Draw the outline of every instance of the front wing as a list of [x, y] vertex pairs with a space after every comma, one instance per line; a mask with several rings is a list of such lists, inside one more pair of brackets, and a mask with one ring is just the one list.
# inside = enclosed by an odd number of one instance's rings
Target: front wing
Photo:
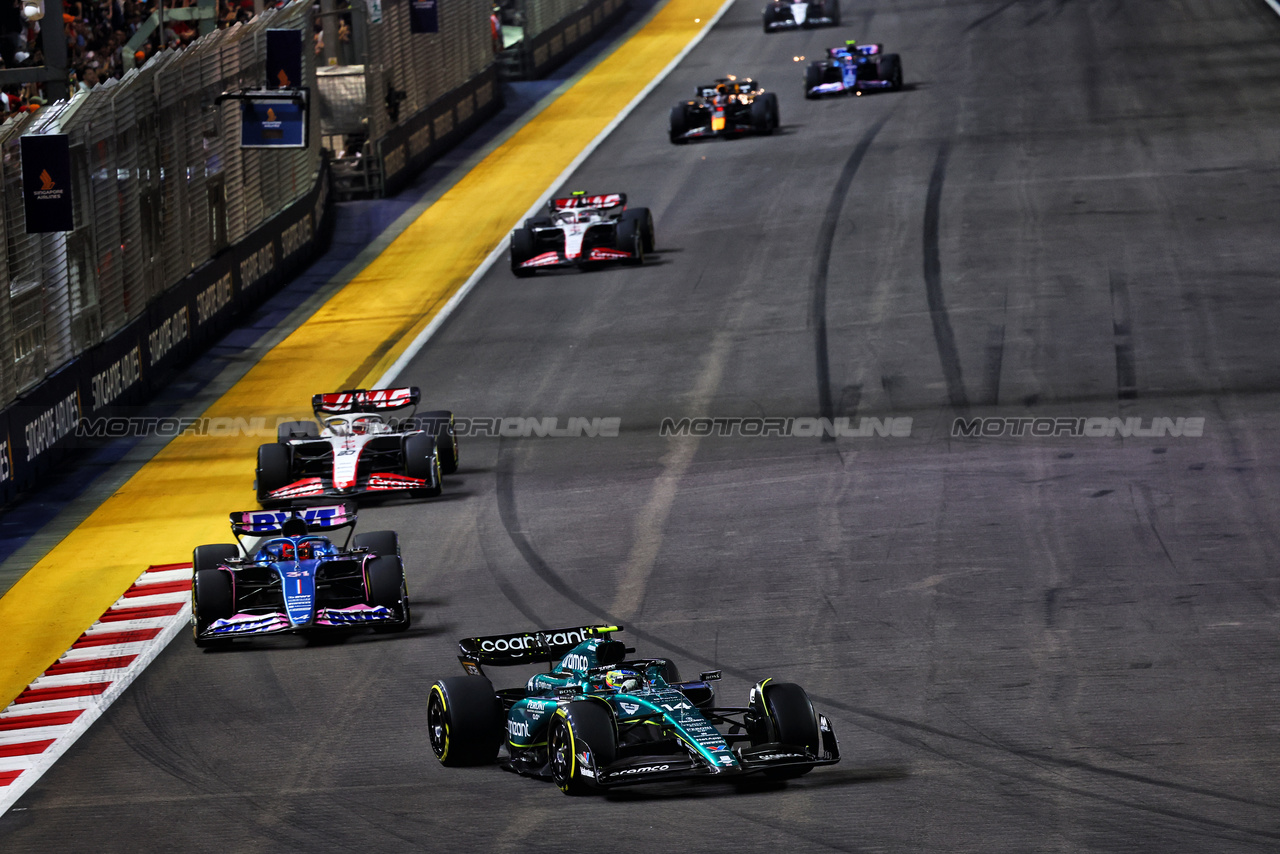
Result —
[[362, 604], [343, 608], [318, 608], [311, 623], [304, 625], [293, 625], [285, 612], [253, 613], [239, 613], [227, 618], [214, 621], [199, 635], [199, 639], [217, 639], [278, 634], [316, 628], [348, 628], [396, 622], [402, 618], [386, 606], [371, 606]]
[[285, 503], [304, 498], [335, 497], [348, 497], [364, 494], [379, 494], [387, 492], [430, 488], [432, 484], [427, 480], [414, 478], [401, 474], [386, 472], [376, 472], [358, 479], [356, 485], [349, 489], [339, 490], [334, 487], [331, 478], [316, 476], [303, 478], [269, 493], [264, 504], [280, 502]]

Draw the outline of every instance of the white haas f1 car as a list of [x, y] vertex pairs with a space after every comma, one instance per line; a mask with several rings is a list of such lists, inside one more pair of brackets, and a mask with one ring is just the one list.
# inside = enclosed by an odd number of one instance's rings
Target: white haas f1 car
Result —
[[[230, 514], [231, 527], [238, 544], [198, 545], [193, 552], [192, 629], [196, 646], [210, 646], [235, 638], [309, 630], [369, 628], [391, 632], [407, 630], [410, 620], [408, 596], [396, 532], [380, 531], [350, 536], [357, 519], [353, 503], [326, 506], [294, 507], [276, 511], [249, 511]], [[341, 529], [348, 528], [345, 542], [338, 546], [329, 535]]]
[[839, 0], [813, 0], [813, 2], [793, 2], [793, 0], [773, 0], [763, 9], [763, 27], [765, 34], [780, 30], [829, 26], [838, 26], [840, 22], [840, 13]]
[[[266, 507], [314, 497], [337, 497], [405, 491], [413, 495], [438, 496], [442, 489], [442, 475], [457, 471], [458, 449], [451, 411], [436, 411], [412, 414], [421, 396], [417, 387], [405, 388], [346, 391], [313, 395], [312, 406], [318, 420], [285, 422], [278, 427], [278, 442], [259, 446], [255, 485], [259, 502]], [[402, 413], [401, 421], [388, 420], [394, 413]]]
[[626, 208], [626, 195], [618, 193], [591, 195], [578, 191], [567, 197], [548, 200], [546, 215], [525, 220], [525, 225], [512, 231], [510, 243], [511, 270], [518, 277], [532, 276], [539, 269], [559, 267], [584, 267], [595, 263], [616, 261], [636, 265], [643, 263], [645, 254], [653, 251], [655, 244], [653, 219], [648, 208]]

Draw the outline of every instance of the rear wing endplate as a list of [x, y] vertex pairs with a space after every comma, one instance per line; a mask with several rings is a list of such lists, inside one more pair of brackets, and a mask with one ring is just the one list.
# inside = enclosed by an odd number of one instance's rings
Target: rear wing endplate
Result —
[[312, 395], [312, 410], [318, 415], [345, 414], [355, 412], [385, 412], [414, 407], [419, 403], [420, 390], [416, 387], [384, 389], [356, 389], [330, 393]]
[[609, 633], [623, 630], [621, 626], [589, 625], [583, 626], [471, 638], [459, 641], [459, 659], [469, 673], [479, 674], [481, 665], [504, 666], [556, 662], [583, 642], [595, 637], [608, 637]]

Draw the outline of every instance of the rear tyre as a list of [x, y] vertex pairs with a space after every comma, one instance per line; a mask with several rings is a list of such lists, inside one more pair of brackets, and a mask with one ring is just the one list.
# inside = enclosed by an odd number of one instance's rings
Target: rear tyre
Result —
[[443, 765], [453, 767], [492, 763], [496, 757], [504, 732], [503, 710], [490, 681], [484, 676], [469, 675], [438, 680], [430, 689], [427, 712], [429, 741], [434, 754]]
[[611, 715], [602, 704], [596, 701], [585, 700], [572, 702], [558, 710], [553, 717], [548, 738], [548, 755], [552, 778], [564, 793], [570, 795], [588, 794], [595, 790], [594, 780], [582, 774], [581, 755], [585, 749], [590, 751], [597, 769], [607, 766], [617, 758], [617, 735]]
[[192, 623], [193, 639], [197, 647], [208, 647], [226, 644], [230, 639], [204, 639], [199, 636], [216, 620], [229, 618], [234, 612], [234, 604], [230, 574], [224, 570], [214, 569], [203, 569], [195, 572], [192, 585]]
[[259, 503], [265, 504], [269, 499], [270, 493], [289, 484], [291, 477], [291, 463], [289, 447], [276, 443], [261, 445], [258, 450], [258, 457], [256, 473], [257, 481], [257, 495]]
[[318, 423], [311, 421], [289, 421], [278, 424], [277, 433], [279, 443], [285, 443], [292, 439], [320, 439]]
[[453, 413], [449, 411], [430, 411], [416, 415], [418, 423], [427, 422], [426, 429], [436, 437], [436, 447], [440, 460], [442, 474], [451, 474], [456, 472], [458, 467], [458, 446], [453, 424]]
[[771, 134], [774, 126], [769, 103], [766, 96], [761, 96], [751, 102], [751, 117], [753, 129], [758, 135], [767, 135]]
[[512, 232], [510, 244], [510, 259], [512, 272], [518, 277], [531, 277], [535, 271], [531, 268], [524, 268], [519, 266], [534, 256], [535, 242], [533, 232], [529, 227], [516, 229]]
[[899, 54], [886, 54], [877, 62], [877, 75], [880, 79], [890, 81], [890, 91], [901, 90], [903, 83], [903, 74]]
[[824, 70], [822, 64], [816, 62], [811, 64], [806, 68], [805, 75], [805, 88], [804, 93], [806, 99], [815, 99], [819, 96], [813, 92], [814, 88], [822, 84], [824, 76]]
[[771, 118], [771, 125], [772, 129], [777, 129], [780, 125], [780, 113], [778, 103], [777, 94], [773, 92], [764, 93], [764, 97], [768, 105]]
[[623, 211], [622, 220], [634, 220], [638, 222], [644, 243], [644, 249], [647, 254], [655, 250], [655, 235], [652, 215], [648, 208], [640, 207]]
[[690, 129], [685, 104], [678, 104], [672, 108], [670, 113], [669, 134], [670, 141], [674, 144], [683, 144], [687, 142], [683, 135]]
[[378, 557], [399, 556], [398, 534], [393, 531], [376, 531], [357, 534], [353, 537], [353, 549], [367, 548]]
[[[821, 753], [821, 745], [816, 713], [803, 687], [793, 683], [769, 683], [763, 689], [765, 707], [768, 713], [773, 740], [787, 745], [802, 746], [815, 756]], [[765, 772], [765, 776], [777, 780], [799, 777], [809, 772], [813, 765], [796, 768], [783, 768]]]
[[428, 486], [413, 491], [415, 495], [434, 497], [442, 493], [442, 473], [439, 458], [434, 437], [424, 433], [416, 433], [406, 438], [404, 448], [406, 474], [411, 477], [427, 481]]

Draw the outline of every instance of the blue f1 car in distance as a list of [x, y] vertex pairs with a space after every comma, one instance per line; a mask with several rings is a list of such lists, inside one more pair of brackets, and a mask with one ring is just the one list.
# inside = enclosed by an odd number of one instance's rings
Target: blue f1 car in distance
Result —
[[853, 40], [848, 40], [845, 45], [828, 49], [828, 59], [810, 63], [805, 74], [805, 98], [811, 99], [830, 94], [850, 94], [861, 95], [864, 91], [881, 90], [897, 91], [903, 87], [902, 65], [898, 54], [884, 54], [882, 44], [859, 45]]
[[[587, 794], [616, 786], [679, 779], [733, 782], [756, 772], [774, 780], [798, 777], [818, 766], [839, 762], [839, 747], [829, 720], [816, 712], [802, 687], [769, 679], [756, 683], [745, 707], [716, 707], [712, 682], [720, 678], [720, 671], [704, 672], [696, 681], [681, 681], [675, 664], [667, 659], [627, 659], [634, 650], [609, 637], [619, 626], [586, 626], [465, 639], [459, 642], [459, 658], [469, 675], [442, 679], [432, 686], [428, 701], [429, 741], [438, 760], [447, 767], [492, 763], [505, 747], [502, 767], [520, 774], [553, 780], [565, 794]], [[524, 686], [495, 690], [482, 667], [549, 663], [549, 672], [535, 674]]]
[[[192, 629], [196, 646], [206, 646], [235, 638], [319, 629], [347, 629], [369, 627], [382, 631], [404, 631], [410, 624], [410, 609], [397, 535], [390, 530], [351, 535], [357, 518], [354, 503], [231, 513], [231, 527], [238, 544], [199, 545], [193, 552]], [[347, 528], [345, 540], [339, 546], [328, 535]]]

